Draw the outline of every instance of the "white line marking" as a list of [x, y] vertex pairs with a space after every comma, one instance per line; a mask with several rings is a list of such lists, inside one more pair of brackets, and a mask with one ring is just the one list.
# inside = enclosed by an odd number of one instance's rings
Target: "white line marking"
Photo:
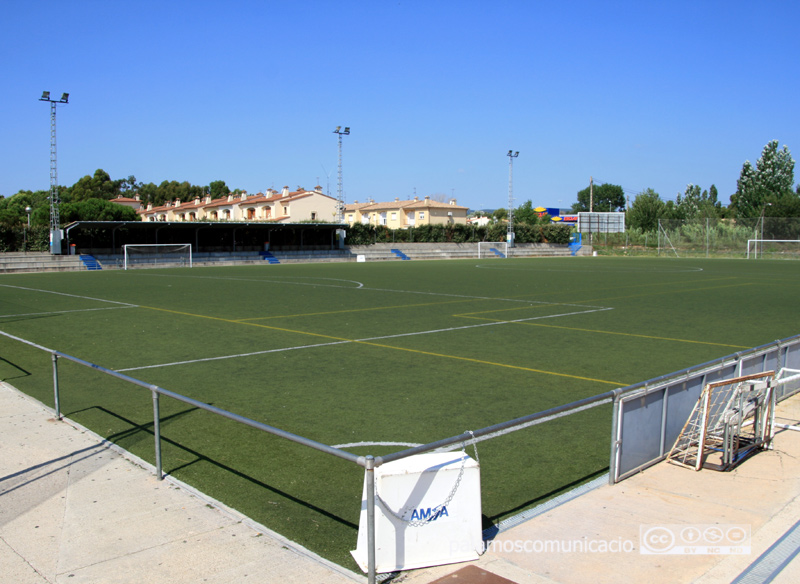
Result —
[[197, 359], [184, 361], [136, 367], [120, 369], [116, 369], [117, 372], [123, 372], [164, 367], [179, 365], [192, 364], [202, 362], [231, 359], [234, 358], [254, 356], [265, 354], [312, 348], [329, 346], [352, 343], [353, 341], [345, 340], [347, 341], [335, 341], [333, 342], [282, 348], [239, 354]]
[[121, 306], [98, 308], [82, 309], [68, 310], [34, 313], [12, 314], [0, 315], [0, 318], [12, 318], [19, 317], [40, 316], [44, 316], [61, 314], [92, 311], [125, 309], [130, 308], [138, 308], [134, 305], [128, 305], [126, 306]]
[[205, 358], [121, 369], [117, 369], [116, 372], [123, 372], [172, 366], [177, 365], [184, 365], [210, 361], [222, 360], [304, 349], [380, 340], [461, 330], [523, 322], [543, 319], [613, 310], [609, 307], [597, 307], [591, 310], [510, 320], [507, 320], [454, 327], [383, 336], [331, 342], [282, 348], [246, 353]]
[[412, 336], [420, 335], [443, 332], [447, 332], [481, 327], [523, 322], [544, 319], [583, 314], [612, 310], [614, 308], [605, 307], [602, 307], [591, 310], [534, 317], [483, 323], [472, 325], [464, 325], [464, 326], [407, 333], [367, 338], [357, 340], [362, 342]]
[[0, 284], [3, 287], [31, 291], [53, 294], [82, 299], [122, 305], [128, 307], [138, 307], [137, 305], [128, 303], [109, 300], [85, 296], [71, 294], [49, 290], [37, 289], [26, 287]]

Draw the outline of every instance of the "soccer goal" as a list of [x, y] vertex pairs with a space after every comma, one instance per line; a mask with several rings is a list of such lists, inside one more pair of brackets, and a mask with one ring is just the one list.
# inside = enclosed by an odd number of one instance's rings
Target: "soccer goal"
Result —
[[508, 242], [478, 242], [478, 259], [495, 258], [508, 258]]
[[776, 240], [752, 239], [747, 241], [747, 259], [757, 259], [766, 257], [768, 259], [800, 259], [800, 240]]
[[192, 267], [192, 244], [127, 244], [123, 245], [125, 270], [142, 267]]

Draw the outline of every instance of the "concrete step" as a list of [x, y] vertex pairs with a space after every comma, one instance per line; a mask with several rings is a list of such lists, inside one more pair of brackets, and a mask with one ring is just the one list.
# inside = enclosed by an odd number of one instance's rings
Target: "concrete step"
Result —
[[78, 256], [54, 256], [48, 253], [34, 252], [24, 253], [22, 252], [0, 253], [0, 273], [38, 272], [45, 271], [82, 271], [87, 269]]

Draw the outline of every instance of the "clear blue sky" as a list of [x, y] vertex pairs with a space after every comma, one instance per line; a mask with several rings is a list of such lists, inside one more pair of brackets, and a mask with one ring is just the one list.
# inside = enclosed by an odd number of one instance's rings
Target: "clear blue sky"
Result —
[[0, 10], [0, 194], [9, 197], [20, 190], [49, 188], [49, 107], [38, 101], [42, 91], [70, 92], [70, 104], [58, 108], [58, 183], [68, 185], [101, 167], [116, 179], [133, 175], [142, 182], [185, 181], [201, 185], [217, 180], [253, 193], [272, 187], [313, 187], [317, 181], [335, 196], [337, 188], [337, 125], [352, 127], [344, 141], [344, 188], [346, 201], [445, 194], [472, 208], [506, 207], [508, 199], [508, 149], [521, 152], [514, 162], [514, 195], [517, 205], [529, 199], [536, 205], [569, 207], [590, 179], [622, 185], [631, 197], [648, 187], [670, 200], [690, 182], [707, 189], [714, 182], [726, 204], [745, 160], [756, 161], [768, 140], [777, 139], [800, 157], [800, 76], [800, 3], [795, 1], [549, 2], [519, 1], [241, 1], [213, 2], [7, 1]]

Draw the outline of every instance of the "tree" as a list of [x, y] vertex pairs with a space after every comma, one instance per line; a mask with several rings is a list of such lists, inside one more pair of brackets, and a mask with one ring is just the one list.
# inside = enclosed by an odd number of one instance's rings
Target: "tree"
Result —
[[759, 217], [764, 209], [767, 203], [781, 198], [792, 191], [794, 180], [793, 172], [794, 162], [788, 149], [785, 145], [779, 151], [777, 139], [766, 144], [759, 159], [754, 168], [749, 161], [745, 161], [738, 180], [736, 193], [731, 196], [731, 206], [735, 208], [738, 217]]
[[129, 175], [128, 179], [122, 179], [119, 181], [120, 185], [120, 191], [126, 193], [130, 191], [136, 192], [142, 185], [142, 183], [136, 181], [135, 176]]
[[721, 205], [717, 199], [717, 188], [712, 184], [709, 191], [701, 191], [699, 186], [690, 183], [686, 188], [683, 197], [679, 194], [676, 199], [677, 214], [679, 219], [688, 220], [693, 220], [703, 218], [715, 218], [720, 215]]
[[101, 169], [97, 169], [93, 176], [86, 175], [77, 181], [72, 187], [64, 190], [61, 194], [62, 201], [71, 202], [82, 201], [94, 198], [110, 200], [121, 194], [121, 188], [122, 180], [113, 181], [107, 172]]
[[[597, 212], [604, 212], [624, 210], [625, 206], [625, 199], [624, 192], [621, 186], [604, 183], [593, 187], [593, 192], [591, 197], [593, 200], [592, 211]], [[577, 202], [571, 206], [574, 213], [581, 212], [588, 212], [590, 209], [590, 186], [577, 193]]]
[[530, 225], [535, 225], [540, 222], [540, 218], [532, 206], [532, 202], [528, 200], [514, 210], [514, 223], [524, 223]]
[[224, 180], [218, 180], [216, 181], [212, 181], [209, 186], [212, 199], [215, 199], [228, 196], [230, 194], [230, 190], [227, 186]]
[[508, 216], [508, 211], [504, 208], [497, 208], [492, 214], [492, 218], [494, 222], [498, 222], [507, 220]]
[[88, 200], [69, 203], [63, 203], [60, 207], [60, 218], [64, 224], [76, 221], [136, 221], [139, 219], [135, 211], [130, 207], [102, 199], [94, 198]]
[[0, 198], [0, 223], [8, 225], [20, 225], [27, 223], [28, 215], [25, 209], [31, 206], [31, 224], [35, 225], [40, 214], [40, 210], [46, 210], [49, 215], [49, 191], [25, 191], [21, 190], [10, 198]]
[[658, 220], [665, 216], [666, 210], [666, 206], [659, 194], [652, 189], [649, 188], [636, 196], [626, 215], [626, 225], [631, 228], [636, 228], [640, 229], [644, 232], [655, 231], [658, 225]]

